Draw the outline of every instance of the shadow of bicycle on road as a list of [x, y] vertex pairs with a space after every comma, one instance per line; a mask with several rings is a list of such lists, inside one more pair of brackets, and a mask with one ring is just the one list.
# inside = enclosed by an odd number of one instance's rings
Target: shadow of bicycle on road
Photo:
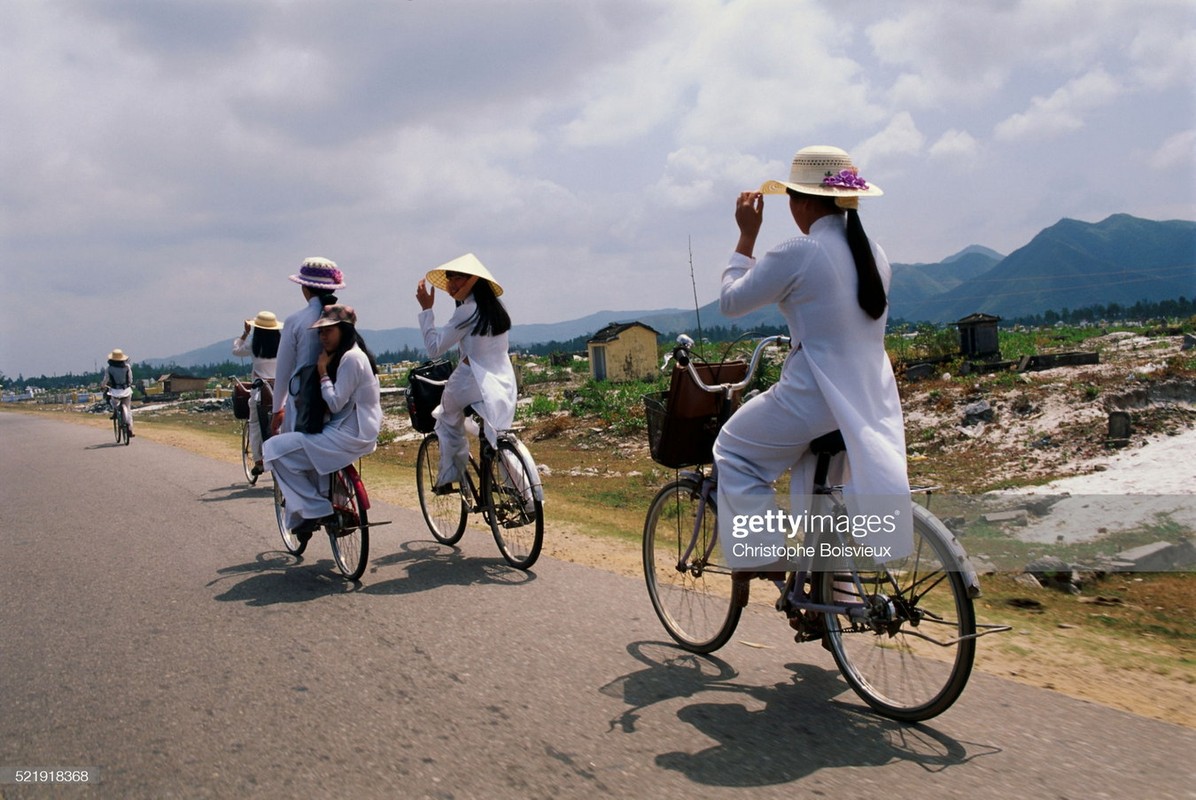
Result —
[[263, 486], [260, 480], [257, 485], [251, 486], [246, 482], [233, 483], [226, 486], [216, 487], [207, 490], [204, 496], [199, 498], [201, 502], [219, 502], [249, 498], [273, 498], [273, 484], [267, 481]]
[[789, 783], [827, 768], [879, 766], [898, 761], [913, 763], [928, 771], [939, 772], [1001, 751], [989, 745], [960, 742], [926, 723], [902, 724], [879, 716], [862, 706], [836, 699], [849, 689], [837, 671], [795, 662], [785, 666], [792, 671], [791, 680], [765, 687], [734, 682], [739, 673], [718, 657], [693, 654], [662, 642], [633, 642], [627, 651], [647, 667], [612, 680], [598, 691], [624, 701], [629, 708], [610, 723], [612, 729], [635, 734], [639, 719], [654, 705], [677, 700], [692, 700], [675, 711], [678, 719], [700, 731], [702, 744], [712, 739], [717, 743], [699, 750], [660, 752], [654, 760], [658, 767], [682, 773], [696, 783], [712, 786], [747, 787]]
[[366, 577], [379, 574], [381, 570], [396, 567], [404, 568], [403, 576], [369, 583], [362, 590], [371, 594], [408, 594], [429, 590], [448, 585], [468, 586], [477, 584], [500, 585], [522, 585], [536, 579], [536, 574], [512, 568], [501, 557], [483, 558], [465, 556], [458, 548], [433, 542], [409, 541], [401, 544], [398, 552], [373, 558]]
[[[254, 607], [262, 607], [285, 603], [309, 602], [323, 597], [361, 591], [362, 584], [346, 581], [337, 570], [331, 557], [312, 558], [308, 552], [303, 556], [295, 556], [283, 551], [267, 551], [259, 554], [254, 561], [222, 568], [217, 571], [219, 577], [209, 582], [207, 587], [223, 587], [223, 591], [213, 597], [220, 602], [241, 602]], [[236, 583], [228, 583], [239, 578], [243, 578]]]

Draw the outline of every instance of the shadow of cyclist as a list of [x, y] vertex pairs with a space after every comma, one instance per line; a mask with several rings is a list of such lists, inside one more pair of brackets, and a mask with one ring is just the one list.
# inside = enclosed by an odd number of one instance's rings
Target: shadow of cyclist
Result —
[[251, 486], [244, 482], [208, 489], [204, 496], [200, 498], [200, 502], [218, 502], [248, 498], [273, 497], [273, 485], [268, 483]]
[[[224, 591], [214, 596], [220, 602], [242, 602], [249, 606], [262, 607], [283, 603], [306, 602], [328, 596], [361, 590], [361, 584], [347, 582], [340, 576], [330, 558], [306, 561], [303, 556], [294, 556], [282, 551], [267, 551], [259, 554], [254, 561], [218, 569], [218, 578], [207, 583], [209, 587], [224, 587]], [[238, 578], [244, 578], [234, 583], [227, 583]]]
[[[610, 724], [630, 733], [650, 705], [671, 700], [704, 697], [703, 701], [686, 704], [677, 711], [677, 717], [717, 743], [693, 752], [676, 751], [659, 753], [655, 760], [659, 767], [680, 772], [695, 782], [713, 786], [758, 786], [793, 782], [824, 768], [883, 765], [895, 761], [911, 761], [930, 771], [939, 771], [997, 751], [994, 747], [971, 744], [970, 748], [926, 724], [908, 725], [888, 720], [857, 704], [834, 699], [848, 689], [836, 671], [808, 664], [789, 664], [791, 680], [770, 686], [753, 686], [734, 682], [739, 674], [721, 658], [691, 654], [662, 643], [635, 642], [627, 650], [648, 667], [616, 679], [600, 689], [604, 694], [622, 698], [630, 708]], [[727, 700], [715, 700], [721, 692]]]
[[431, 542], [410, 541], [402, 543], [399, 552], [373, 559], [371, 573], [387, 567], [405, 567], [404, 576], [371, 583], [362, 590], [372, 594], [409, 594], [448, 585], [467, 586], [477, 584], [504, 585], [521, 585], [536, 579], [535, 574], [515, 569], [498, 557], [488, 558], [466, 557], [459, 549]]

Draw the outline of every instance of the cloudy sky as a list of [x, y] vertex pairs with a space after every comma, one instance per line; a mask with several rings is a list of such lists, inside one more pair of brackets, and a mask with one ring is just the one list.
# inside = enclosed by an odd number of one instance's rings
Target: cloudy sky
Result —
[[[239, 334], [242, 320], [265, 308], [285, 316], [303, 304], [297, 287], [285, 279], [307, 255], [338, 261], [351, 285], [340, 296], [358, 308], [362, 328], [415, 325], [414, 283], [428, 268], [473, 250], [507, 288], [507, 304], [517, 323], [563, 321], [598, 311], [691, 306], [689, 244], [702, 303], [716, 298], [718, 275], [737, 236], [731, 212], [736, 192], [785, 175], [794, 150], [809, 144], [834, 144], [850, 150], [864, 177], [886, 189], [884, 198], [864, 201], [864, 224], [895, 262], [937, 261], [973, 243], [1007, 253], [1064, 216], [1094, 222], [1121, 211], [1152, 219], [1196, 219], [1196, 6], [1189, 0], [886, 0], [272, 0], [0, 0], [0, 223], [7, 303], [0, 320], [0, 372], [12, 377], [90, 370], [115, 346], [137, 358], [164, 357]], [[783, 198], [768, 203], [762, 246], [791, 235]]]

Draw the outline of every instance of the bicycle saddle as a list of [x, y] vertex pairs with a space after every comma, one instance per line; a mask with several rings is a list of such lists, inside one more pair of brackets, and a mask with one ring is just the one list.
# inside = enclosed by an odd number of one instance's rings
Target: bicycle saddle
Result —
[[845, 444], [840, 430], [836, 430], [815, 439], [810, 443], [810, 448], [813, 453], [817, 455], [834, 455], [845, 450]]

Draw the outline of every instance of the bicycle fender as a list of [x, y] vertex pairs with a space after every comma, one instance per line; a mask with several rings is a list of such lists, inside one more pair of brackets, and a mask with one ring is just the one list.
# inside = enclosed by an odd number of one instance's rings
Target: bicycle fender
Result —
[[521, 460], [523, 460], [527, 469], [531, 476], [531, 486], [534, 498], [538, 501], [542, 503], [544, 499], [544, 493], [540, 474], [535, 461], [526, 445], [519, 439], [512, 437], [508, 440], [515, 448]]
[[968, 556], [953, 533], [936, 517], [928, 510], [916, 502], [912, 506], [914, 515], [922, 520], [928, 528], [934, 530], [944, 542], [954, 562], [948, 566], [951, 571], [956, 571], [960, 573], [970, 597], [975, 598], [981, 596], [981, 589], [977, 573]]
[[362, 510], [368, 510], [370, 507], [369, 497], [363, 482], [358, 472], [354, 466], [351, 464], [342, 469], [351, 482], [358, 497], [358, 501], [359, 505]]

